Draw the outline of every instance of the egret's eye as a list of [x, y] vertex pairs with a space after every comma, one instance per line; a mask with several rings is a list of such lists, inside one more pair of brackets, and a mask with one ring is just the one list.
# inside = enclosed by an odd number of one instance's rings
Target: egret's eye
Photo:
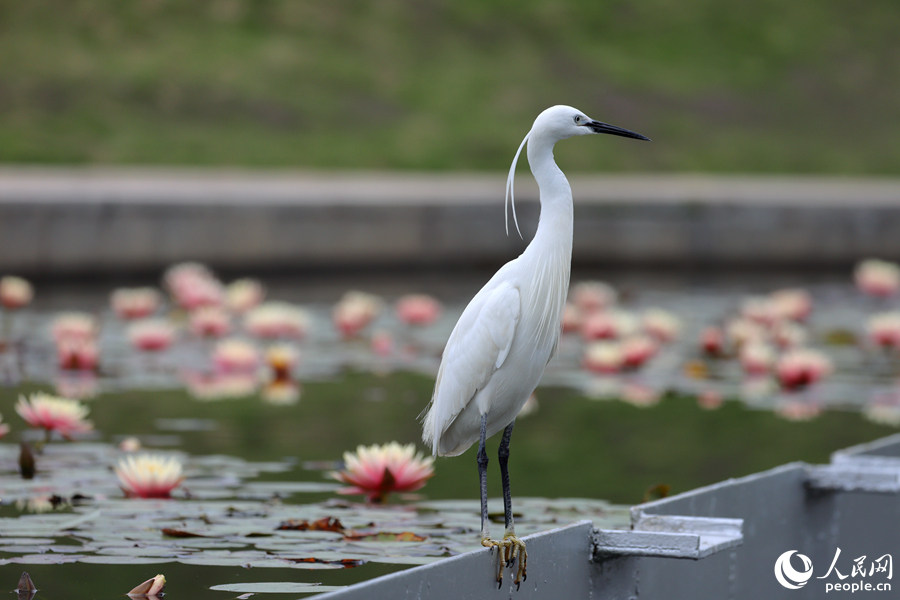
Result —
[[574, 117], [574, 121], [577, 125], [578, 124], [581, 122], [581, 117], [577, 115]]

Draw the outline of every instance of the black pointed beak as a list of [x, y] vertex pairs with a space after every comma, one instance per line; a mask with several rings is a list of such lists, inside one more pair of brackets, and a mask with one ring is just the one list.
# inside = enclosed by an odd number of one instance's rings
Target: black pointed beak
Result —
[[591, 121], [585, 125], [593, 132], [600, 134], [609, 134], [636, 139], [648, 141], [651, 141], [650, 138], [629, 130], [612, 125], [597, 121]]

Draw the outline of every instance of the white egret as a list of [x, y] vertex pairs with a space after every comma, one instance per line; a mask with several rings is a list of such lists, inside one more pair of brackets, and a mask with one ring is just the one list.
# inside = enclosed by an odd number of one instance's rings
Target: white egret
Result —
[[[504, 564], [509, 567], [517, 557], [520, 561], [514, 582], [518, 585], [525, 575], [527, 556], [524, 543], [515, 535], [508, 472], [509, 442], [515, 418], [538, 383], [557, 346], [570, 277], [573, 231], [573, 205], [570, 184], [553, 159], [553, 147], [557, 141], [578, 135], [605, 133], [649, 141], [640, 134], [588, 118], [584, 113], [568, 106], [555, 106], [542, 111], [517, 150], [508, 175], [506, 200], [511, 202], [516, 229], [513, 182], [517, 160], [526, 142], [528, 163], [540, 189], [541, 214], [535, 237], [520, 256], [504, 265], [475, 296], [463, 312], [446, 345], [429, 408], [423, 419], [423, 439], [436, 456], [458, 456], [478, 440], [477, 462], [480, 476], [482, 545], [499, 549], [498, 583], [502, 584]], [[488, 532], [485, 440], [503, 429], [498, 455], [504, 496], [505, 532], [502, 540], [491, 539]]]

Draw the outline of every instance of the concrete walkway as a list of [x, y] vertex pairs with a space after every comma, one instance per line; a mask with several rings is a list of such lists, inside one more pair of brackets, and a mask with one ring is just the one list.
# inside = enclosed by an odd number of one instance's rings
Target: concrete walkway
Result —
[[[506, 177], [502, 174], [310, 173], [286, 171], [0, 167], [0, 273], [49, 274], [160, 269], [179, 260], [201, 260], [219, 268], [429, 265], [499, 262], [517, 255], [526, 244], [514, 233], [504, 235], [503, 197]], [[586, 264], [701, 266], [788, 265], [841, 266], [871, 255], [900, 261], [900, 179], [880, 179], [671, 175], [570, 176], [576, 201], [574, 260]], [[526, 242], [534, 232], [538, 215], [537, 192], [529, 173], [521, 167], [517, 183], [517, 213]]]

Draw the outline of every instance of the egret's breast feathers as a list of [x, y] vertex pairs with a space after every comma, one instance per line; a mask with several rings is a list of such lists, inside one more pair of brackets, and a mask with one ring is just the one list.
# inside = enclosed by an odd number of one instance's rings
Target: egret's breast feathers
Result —
[[440, 436], [473, 398], [478, 390], [487, 384], [494, 372], [502, 366], [512, 346], [520, 316], [520, 291], [505, 281], [493, 289], [480, 292], [467, 307], [453, 331], [445, 348], [430, 406], [424, 419], [423, 440], [437, 451]]

